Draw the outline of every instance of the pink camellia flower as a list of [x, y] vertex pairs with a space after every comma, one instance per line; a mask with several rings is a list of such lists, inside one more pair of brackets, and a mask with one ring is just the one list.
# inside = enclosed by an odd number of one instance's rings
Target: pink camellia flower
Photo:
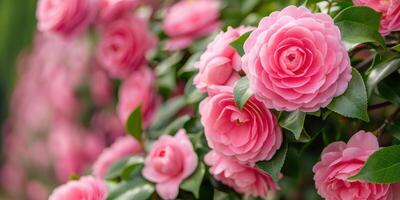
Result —
[[107, 185], [101, 180], [93, 177], [87, 176], [81, 178], [77, 181], [71, 181], [55, 189], [49, 198], [49, 200], [105, 200], [107, 193]]
[[118, 139], [108, 148], [104, 149], [102, 153], [95, 162], [93, 166], [93, 173], [96, 177], [103, 178], [109, 168], [117, 161], [126, 157], [136, 154], [140, 153], [143, 151], [141, 146], [138, 141], [133, 138], [130, 136], [125, 136]]
[[376, 137], [370, 132], [359, 131], [351, 138], [347, 144], [343, 142], [335, 142], [327, 146], [323, 151], [321, 157], [321, 161], [316, 164], [313, 169], [315, 184], [319, 194], [327, 200], [359, 200], [363, 199], [374, 200], [391, 200], [391, 186], [382, 184], [374, 184], [362, 181], [347, 180], [348, 178], [358, 173], [370, 155], [380, 148]]
[[166, 135], [161, 136], [158, 141], [155, 142], [150, 152], [145, 161], [145, 165], [142, 173], [145, 178], [156, 183], [156, 192], [164, 199], [175, 199], [179, 192], [179, 186], [181, 182], [192, 174], [196, 168], [198, 163], [197, 156], [189, 139], [184, 129], [180, 129], [174, 137]]
[[99, 10], [98, 17], [100, 22], [108, 23], [122, 16], [135, 8], [140, 4], [140, 0], [100, 0]]
[[240, 27], [234, 30], [232, 27], [228, 27], [228, 31], [219, 33], [212, 42], [208, 45], [207, 50], [203, 54], [200, 59], [200, 61], [196, 63], [196, 67], [200, 71], [194, 79], [194, 83], [201, 92], [206, 92], [208, 87], [216, 85], [233, 85], [240, 77], [238, 72], [241, 68], [241, 58], [237, 51], [229, 44], [238, 38], [245, 33], [252, 30], [252, 27]]
[[270, 108], [289, 111], [299, 110], [305, 112], [311, 112], [319, 110], [320, 107], [325, 107], [331, 102], [333, 98], [344, 93], [351, 78], [351, 71], [350, 60], [346, 50], [341, 40], [340, 32], [337, 26], [333, 22], [330, 16], [321, 13], [314, 14], [304, 7], [289, 6], [281, 11], [274, 12], [268, 17], [262, 19], [257, 29], [251, 33], [244, 45], [245, 54], [243, 60], [243, 68], [249, 78], [251, 90], [255, 93], [256, 98], [263, 102]]
[[119, 101], [117, 107], [117, 112], [121, 121], [125, 123], [132, 112], [141, 105], [142, 116], [144, 128], [151, 124], [152, 120], [157, 109], [159, 104], [159, 99], [155, 92], [154, 88], [155, 80], [155, 76], [152, 70], [148, 66], [143, 66], [143, 67], [130, 76], [130, 77], [123, 81], [122, 85], [119, 92]]
[[275, 192], [279, 187], [277, 183], [267, 174], [247, 165], [241, 164], [235, 160], [224, 156], [214, 151], [210, 151], [204, 158], [206, 164], [210, 166], [210, 172], [214, 177], [217, 180], [231, 187], [238, 192], [257, 197], [266, 197], [270, 194]]
[[100, 63], [110, 74], [113, 78], [125, 78], [132, 74], [133, 71], [141, 67], [145, 62], [145, 56], [148, 51], [156, 45], [156, 38], [148, 31], [146, 22], [139, 18], [127, 15], [101, 28], [101, 36], [97, 51], [97, 57]]
[[172, 51], [182, 49], [188, 47], [192, 43], [195, 38], [201, 37], [207, 35], [212, 32], [219, 28], [220, 24], [218, 19], [219, 15], [219, 6], [220, 4], [218, 0], [198, 0], [194, 1], [190, 0], [183, 0], [170, 7], [167, 11], [163, 24], [164, 30], [167, 35], [172, 38], [166, 44], [167, 49]]
[[385, 36], [395, 31], [400, 31], [400, 1], [398, 0], [353, 0], [353, 4], [360, 6], [366, 6], [370, 7], [378, 12], [379, 12], [383, 15], [382, 16], [380, 24], [380, 33]]
[[243, 163], [248, 163], [253, 164], [257, 161], [271, 159], [276, 152], [280, 147], [282, 143], [282, 132], [275, 117], [262, 102], [258, 101], [253, 97], [251, 97], [241, 111], [235, 104], [231, 87], [222, 86], [211, 92], [209, 97], [205, 99], [201, 102], [199, 110], [201, 117], [201, 122], [204, 127], [205, 133], [209, 146], [222, 155], [234, 158]]
[[97, 11], [97, 0], [70, 0], [66, 1], [60, 0], [39, 0], [37, 9], [36, 14], [38, 21], [38, 29], [43, 32], [47, 32], [67, 37], [83, 31], [84, 31], [87, 27], [92, 21]]

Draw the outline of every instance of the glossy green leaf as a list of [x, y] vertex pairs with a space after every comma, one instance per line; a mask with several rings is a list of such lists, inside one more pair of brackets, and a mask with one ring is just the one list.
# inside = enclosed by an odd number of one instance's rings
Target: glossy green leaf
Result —
[[231, 43], [231, 46], [236, 49], [237, 53], [241, 56], [245, 55], [244, 54], [244, 49], [243, 47], [245, 42], [249, 36], [250, 36], [251, 32], [248, 32], [244, 34], [240, 37]]
[[375, 89], [378, 83], [395, 71], [400, 68], [400, 57], [396, 57], [398, 58], [391, 59], [390, 61], [381, 63], [373, 69], [372, 69], [367, 78], [366, 84], [367, 86], [368, 92], [368, 96], [371, 96], [372, 93]]
[[386, 78], [382, 81], [379, 83], [377, 88], [380, 95], [380, 96], [389, 101], [395, 104], [400, 104], [400, 87], [396, 87], [400, 82], [400, 75], [397, 73], [393, 73], [393, 74]]
[[286, 156], [288, 148], [288, 145], [285, 141], [282, 146], [277, 152], [271, 160], [267, 161], [265, 161], [257, 162], [256, 165], [258, 168], [267, 173], [276, 181], [279, 181], [280, 172], [282, 168], [285, 161]]
[[367, 122], [369, 121], [369, 118], [367, 108], [368, 107], [366, 90], [363, 79], [357, 70], [353, 68], [352, 74], [352, 78], [346, 91], [344, 94], [338, 97], [334, 98], [332, 102], [328, 106], [329, 109], [337, 113], [347, 117], [356, 118], [360, 119]]
[[106, 176], [105, 174], [105, 179], [110, 180], [114, 179], [120, 176], [124, 171], [125, 170], [130, 167], [134, 167], [138, 166], [143, 165], [144, 161], [143, 157], [139, 156], [131, 156], [133, 157], [128, 157], [121, 160], [112, 165], [107, 171]]
[[141, 110], [141, 106], [140, 106], [134, 110], [129, 116], [125, 126], [128, 133], [136, 139], [140, 141], [142, 140], [142, 123]]
[[388, 125], [386, 129], [388, 131], [386, 132], [390, 134], [398, 140], [400, 140], [400, 118], [398, 118], [396, 119]]
[[341, 32], [342, 40], [345, 44], [348, 49], [352, 48], [359, 44], [369, 42], [375, 42], [379, 44], [384, 47], [385, 43], [384, 39], [379, 32], [379, 27], [381, 16], [382, 15], [368, 7], [350, 7], [341, 11], [334, 19], [335, 23], [339, 28]]
[[300, 137], [303, 129], [305, 117], [306, 117], [306, 113], [298, 111], [295, 111], [290, 113], [284, 112], [282, 112], [280, 117], [279, 118], [279, 122], [280, 126], [292, 132], [295, 137], [295, 138], [297, 141]]
[[395, 145], [397, 146], [392, 146], [383, 148], [377, 151], [371, 155], [367, 161], [364, 166], [358, 174], [350, 178], [352, 180], [363, 180], [367, 181], [371, 183], [380, 184], [388, 184], [393, 183], [400, 182], [400, 145]]
[[160, 108], [156, 114], [155, 118], [154, 123], [151, 127], [151, 129], [157, 129], [165, 127], [170, 121], [174, 119], [173, 117], [183, 108], [186, 104], [185, 98], [183, 96], [179, 96], [179, 97], [172, 98], [165, 102]]
[[203, 163], [201, 161], [193, 174], [181, 183], [180, 188], [186, 191], [192, 192], [196, 198], [199, 198], [199, 193], [202, 182], [206, 169]]
[[122, 181], [118, 183], [108, 183], [109, 189], [107, 200], [145, 200], [147, 199], [153, 194], [154, 190], [154, 184], [150, 183], [141, 177], [140, 173], [137, 173], [136, 176], [132, 177], [130, 180], [126, 181]]
[[238, 81], [236, 83], [233, 90], [234, 98], [234, 100], [237, 106], [241, 109], [243, 108], [250, 97], [251, 97], [252, 93], [249, 86], [249, 81], [247, 77], [243, 77]]

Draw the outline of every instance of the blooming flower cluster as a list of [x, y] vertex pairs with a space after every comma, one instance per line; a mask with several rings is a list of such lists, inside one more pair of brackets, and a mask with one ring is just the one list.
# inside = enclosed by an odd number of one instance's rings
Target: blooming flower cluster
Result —
[[[353, 0], [354, 5], [372, 7], [368, 11], [382, 14], [380, 25], [362, 26], [374, 33], [372, 38], [367, 35], [346, 37], [347, 31], [331, 17], [354, 7], [334, 1], [315, 4], [315, 9], [310, 10], [308, 1], [302, 6], [284, 6], [278, 11], [274, 8], [267, 17], [264, 12], [265, 2], [233, 2], [221, 0], [178, 0], [174, 1], [138, 0], [38, 0], [36, 13], [38, 30], [32, 49], [23, 53], [20, 57], [16, 87], [11, 97], [10, 114], [4, 129], [4, 164], [0, 169], [0, 182], [12, 198], [33, 200], [46, 199], [54, 200], [157, 199], [222, 199], [228, 196], [242, 196], [246, 198], [291, 199], [313, 198], [312, 192], [328, 200], [398, 200], [400, 196], [400, 185], [391, 180], [371, 180], [371, 176], [357, 179], [358, 174], [368, 170], [369, 160], [381, 150], [378, 140], [387, 126], [398, 127], [394, 121], [400, 109], [394, 111], [375, 132], [360, 131], [350, 134], [365, 125], [347, 117], [362, 119], [368, 118], [368, 101], [387, 100], [372, 107], [369, 111], [399, 102], [395, 90], [383, 91], [387, 83], [368, 88], [368, 95], [362, 78], [368, 79], [367, 88], [375, 81], [390, 81], [399, 77], [395, 67], [400, 61], [399, 47], [389, 42], [399, 41], [400, 21], [400, 0]], [[381, 43], [387, 35], [388, 47], [382, 48], [374, 44], [357, 44], [349, 51], [346, 44], [362, 41]], [[367, 57], [377, 52], [377, 57], [359, 61], [357, 55], [365, 52]], [[309, 185], [313, 185], [310, 194], [299, 196]], [[382, 144], [389, 145], [393, 138], [382, 137]], [[292, 190], [284, 188], [300, 182], [301, 186]], [[351, 17], [347, 22], [353, 20], [355, 25], [364, 23]], [[307, 168], [295, 176], [294, 170]], [[53, 182], [60, 185], [50, 192]], [[385, 69], [377, 72], [372, 70], [380, 67]], [[394, 160], [390, 159], [383, 163], [388, 165]], [[332, 137], [331, 129], [339, 134]], [[395, 64], [385, 66], [386, 60]]]

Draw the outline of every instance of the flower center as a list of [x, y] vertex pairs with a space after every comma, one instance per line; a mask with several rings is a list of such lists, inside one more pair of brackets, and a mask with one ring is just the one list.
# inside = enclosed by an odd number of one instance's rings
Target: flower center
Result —
[[167, 145], [167, 146], [161, 148], [155, 153], [154, 164], [156, 170], [160, 173], [165, 174], [171, 176], [173, 176], [179, 173], [182, 169], [182, 159], [180, 154], [172, 147]]
[[238, 125], [242, 125], [249, 121], [250, 121], [249, 115], [247, 113], [241, 112], [233, 112], [231, 116], [231, 122], [233, 122], [237, 124]]
[[304, 51], [298, 47], [291, 47], [282, 52], [280, 59], [281, 66], [293, 72], [297, 70], [302, 66], [304, 57]]

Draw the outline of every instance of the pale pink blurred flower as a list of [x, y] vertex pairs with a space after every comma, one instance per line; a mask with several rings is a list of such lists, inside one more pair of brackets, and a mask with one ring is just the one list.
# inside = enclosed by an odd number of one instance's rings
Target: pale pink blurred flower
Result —
[[275, 117], [262, 102], [258, 101], [253, 97], [249, 99], [241, 111], [236, 105], [234, 100], [232, 87], [221, 86], [214, 89], [208, 98], [205, 99], [201, 102], [199, 110], [201, 118], [201, 122], [204, 127], [205, 135], [209, 146], [217, 152], [221, 154], [235, 159], [242, 163], [248, 163], [252, 165], [256, 162], [262, 160], [270, 160], [282, 144], [282, 132]]
[[129, 12], [133, 12], [134, 9], [140, 5], [141, 1], [142, 0], [99, 0], [99, 7], [98, 20], [102, 23], [112, 23], [114, 19], [115, 20]]
[[106, 71], [96, 64], [95, 64], [90, 75], [90, 80], [89, 80], [91, 96], [94, 103], [100, 106], [104, 106], [112, 102], [113, 98], [113, 83], [111, 79], [108, 75]]
[[392, 32], [396, 31], [400, 31], [400, 1], [398, 0], [353, 0], [353, 4], [360, 6], [366, 6], [370, 7], [378, 12], [379, 12], [383, 15], [382, 16], [380, 24], [380, 33], [385, 36], [390, 34]]
[[125, 129], [125, 128], [118, 117], [116, 113], [111, 111], [105, 110], [100, 110], [93, 115], [91, 121], [91, 125], [92, 129], [98, 132], [101, 132], [113, 141], [118, 138], [125, 135], [126, 134]]
[[77, 181], [70, 181], [64, 185], [62, 185], [55, 189], [49, 198], [49, 200], [105, 200], [107, 196], [107, 185], [101, 180], [93, 177], [87, 176], [81, 178]]
[[99, 44], [97, 50], [97, 57], [101, 65], [109, 72], [112, 77], [122, 79], [131, 76], [135, 70], [137, 70], [146, 63], [145, 57], [149, 50], [150, 50], [156, 45], [156, 40], [153, 34], [147, 29], [147, 22], [137, 17], [127, 15], [105, 26], [100, 29], [101, 35]]
[[56, 175], [61, 182], [67, 181], [70, 175], [79, 175], [83, 173], [85, 169], [91, 165], [92, 163], [102, 151], [105, 145], [103, 140], [100, 135], [95, 135], [95, 133], [88, 132], [88, 131], [69, 122], [59, 122], [55, 125], [50, 133], [49, 144], [49, 149], [52, 154], [55, 166]]
[[105, 175], [108, 169], [114, 164], [118, 161], [129, 156], [132, 156], [136, 154], [140, 154], [143, 150], [139, 142], [130, 136], [125, 136], [119, 138], [109, 147], [103, 150], [103, 151], [94, 163], [93, 166], [93, 175], [94, 175], [99, 178], [104, 178]]
[[17, 165], [10, 163], [5, 163], [7, 164], [3, 165], [0, 171], [0, 180], [2, 187], [4, 187], [7, 192], [16, 197], [21, 197], [22, 189], [24, 186], [24, 184], [27, 179], [24, 169]]
[[144, 177], [152, 182], [156, 183], [156, 192], [164, 199], [175, 199], [179, 192], [179, 186], [183, 180], [187, 178], [195, 171], [198, 162], [196, 153], [195, 153], [191, 142], [186, 134], [185, 130], [181, 129], [174, 137], [167, 135], [161, 136], [154, 144], [145, 161], [145, 166], [142, 172]]
[[221, 181], [222, 183], [231, 187], [239, 193], [243, 193], [247, 196], [262, 197], [266, 197], [274, 193], [279, 187], [277, 183], [267, 174], [247, 165], [241, 164], [235, 160], [225, 156], [221, 155], [214, 151], [210, 151], [204, 158], [206, 164], [210, 166], [209, 170], [216, 180]]
[[363, 199], [374, 200], [390, 200], [391, 192], [391, 186], [388, 184], [374, 184], [363, 181], [347, 180], [351, 177], [359, 172], [370, 155], [379, 149], [379, 144], [377, 139], [371, 132], [360, 131], [351, 137], [347, 144], [343, 142], [335, 142], [327, 146], [323, 151], [321, 155], [321, 161], [316, 164], [313, 168], [315, 184], [319, 194], [327, 200], [336, 200], [340, 199], [347, 200], [359, 200]]
[[69, 1], [61, 0], [39, 0], [38, 2], [36, 14], [38, 22], [38, 29], [43, 32], [46, 32], [63, 36], [68, 38], [84, 31], [85, 31], [89, 24], [93, 21], [97, 11], [97, 0], [67, 0]]
[[196, 86], [201, 92], [206, 92], [209, 87], [217, 86], [222, 85], [227, 85], [232, 86], [240, 77], [239, 72], [241, 69], [241, 58], [235, 49], [229, 44], [234, 41], [247, 32], [248, 32], [254, 29], [251, 27], [243, 27], [243, 26], [235, 29], [229, 26], [226, 32], [220, 32], [215, 38], [208, 46], [206, 51], [202, 55], [199, 62], [194, 65], [199, 69], [199, 73], [195, 77], [193, 82]]
[[29, 200], [42, 200], [47, 199], [49, 195], [49, 191], [48, 189], [43, 183], [36, 181], [33, 180], [28, 182], [27, 185], [26, 193]]
[[220, 4], [219, 0], [183, 0], [173, 5], [168, 9], [166, 14], [164, 18], [163, 27], [165, 32], [171, 39], [167, 41], [166, 48], [172, 51], [182, 49], [188, 47], [192, 43], [194, 39], [207, 35], [216, 30], [220, 27], [219, 14], [219, 8]]
[[262, 19], [257, 28], [250, 35], [244, 45], [245, 54], [243, 60], [243, 68], [250, 82], [250, 87], [257, 99], [265, 103], [267, 107], [282, 111], [282, 110], [289, 111], [299, 110], [305, 112], [313, 112], [325, 107], [331, 102], [334, 97], [339, 96], [345, 92], [351, 77], [351, 69], [349, 56], [341, 40], [340, 32], [339, 28], [335, 25], [331, 17], [322, 13], [313, 14], [306, 7], [300, 7], [290, 6], [280, 11], [274, 12], [269, 16]]
[[155, 88], [155, 82], [156, 78], [154, 73], [148, 66], [143, 66], [125, 80], [123, 82], [120, 88], [118, 101], [117, 108], [117, 112], [120, 119], [124, 125], [132, 112], [140, 106], [141, 106], [142, 120], [144, 127], [148, 127], [151, 123], [154, 117], [155, 111], [157, 110], [159, 103], [159, 99], [156, 93]]

